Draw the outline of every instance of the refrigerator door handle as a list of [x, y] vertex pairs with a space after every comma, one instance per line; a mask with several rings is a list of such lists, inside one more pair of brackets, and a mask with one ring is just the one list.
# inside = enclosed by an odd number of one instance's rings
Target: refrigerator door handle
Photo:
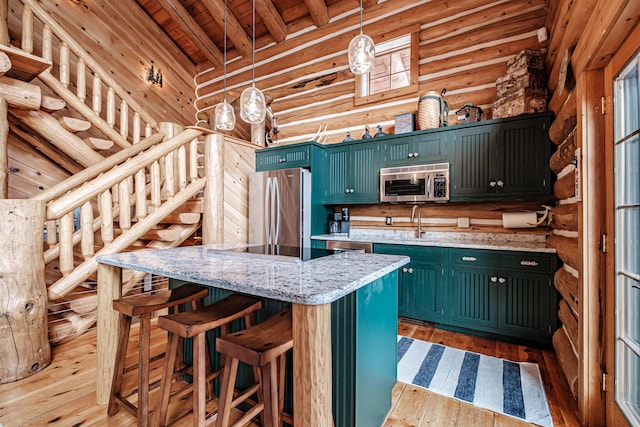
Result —
[[278, 181], [277, 177], [274, 177], [274, 188], [275, 210], [275, 227], [274, 244], [279, 244], [279, 236], [281, 215], [280, 204], [280, 195], [279, 190]]
[[273, 191], [272, 184], [272, 178], [267, 176], [266, 183], [266, 194], [264, 200], [264, 214], [265, 218], [264, 218], [267, 229], [266, 231], [267, 239], [267, 244], [272, 244], [272, 195]]

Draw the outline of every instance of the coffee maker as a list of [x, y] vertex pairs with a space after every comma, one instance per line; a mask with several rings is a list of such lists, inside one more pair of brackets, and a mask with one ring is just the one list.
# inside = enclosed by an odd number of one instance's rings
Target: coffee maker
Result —
[[329, 221], [328, 225], [329, 229], [329, 234], [336, 235], [348, 236], [350, 229], [350, 216], [348, 208], [342, 208], [341, 212], [334, 212], [329, 215]]

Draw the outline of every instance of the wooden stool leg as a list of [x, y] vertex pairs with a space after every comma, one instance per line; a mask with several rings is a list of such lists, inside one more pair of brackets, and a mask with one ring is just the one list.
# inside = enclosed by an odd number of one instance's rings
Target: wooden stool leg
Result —
[[179, 344], [182, 341], [178, 335], [170, 333], [166, 351], [165, 354], [165, 361], [161, 386], [161, 395], [158, 410], [158, 425], [161, 427], [165, 427], [167, 416], [172, 384], [176, 362]]
[[278, 426], [278, 421], [279, 417], [278, 412], [278, 401], [279, 403], [277, 385], [278, 381], [277, 374], [277, 361], [271, 361], [261, 367], [262, 378], [261, 379], [262, 383], [261, 384], [264, 402], [263, 427], [273, 427]]
[[284, 399], [286, 362], [286, 353], [285, 353], [278, 357], [278, 419], [279, 417], [278, 427], [281, 427], [284, 423], [281, 419], [282, 415], [284, 411]]
[[216, 426], [221, 427], [228, 427], [230, 415], [236, 376], [239, 362], [238, 359], [225, 356], [223, 358], [225, 366], [223, 373], [217, 420]]
[[151, 313], [140, 315], [140, 334], [139, 341], [140, 345], [139, 352], [138, 407], [138, 426], [145, 427], [149, 426], [149, 370], [150, 348], [150, 323]]
[[127, 349], [130, 331], [131, 317], [121, 314], [120, 317], [120, 331], [116, 355], [115, 367], [111, 387], [111, 391], [108, 408], [108, 416], [113, 416], [118, 412], [119, 408], [118, 400], [113, 397], [121, 394], [122, 383], [124, 372]]
[[206, 359], [206, 332], [196, 335], [193, 339], [193, 417], [194, 427], [203, 426], [206, 424], [206, 394], [207, 374], [206, 363], [210, 363]]

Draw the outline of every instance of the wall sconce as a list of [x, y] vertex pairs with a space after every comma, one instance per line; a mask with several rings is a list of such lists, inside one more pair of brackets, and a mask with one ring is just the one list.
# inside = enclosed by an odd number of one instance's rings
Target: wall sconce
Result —
[[153, 84], [158, 84], [161, 88], [163, 84], [163, 80], [162, 75], [159, 70], [157, 73], [156, 73], [152, 64], [147, 75], [147, 80]]

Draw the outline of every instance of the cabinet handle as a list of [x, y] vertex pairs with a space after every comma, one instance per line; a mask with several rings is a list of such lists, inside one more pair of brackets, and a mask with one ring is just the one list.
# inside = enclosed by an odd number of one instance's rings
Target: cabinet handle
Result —
[[412, 268], [408, 268], [407, 271], [409, 274], [412, 274], [413, 270]]
[[521, 260], [520, 263], [520, 265], [525, 266], [532, 266], [534, 267], [539, 265], [540, 264], [536, 261], [530, 260]]
[[467, 262], [473, 262], [477, 261], [477, 259], [476, 257], [466, 256], [462, 256], [461, 259], [462, 261]]
[[282, 162], [280, 163], [286, 162], [286, 158], [281, 158], [280, 157], [279, 162]]
[[414, 152], [413, 155], [414, 158], [416, 158], [420, 155], [419, 154], [418, 152]]
[[408, 156], [406, 157], [411, 158], [413, 157], [413, 153], [408, 153]]
[[405, 273], [409, 270], [405, 267], [403, 269], [402, 267], [402, 272]]
[[349, 189], [347, 189], [349, 188], [345, 189], [345, 193], [348, 194], [349, 193]]
[[492, 283], [496, 283], [498, 279], [496, 276], [492, 276], [490, 279], [490, 280]]
[[502, 180], [498, 180], [497, 182], [497, 186], [501, 188], [504, 187], [504, 182]]
[[504, 284], [506, 281], [506, 279], [502, 277], [501, 276], [498, 280], [498, 281], [500, 284]]
[[495, 182], [497, 181], [490, 181], [489, 186], [491, 187], [495, 187], [497, 183]]

